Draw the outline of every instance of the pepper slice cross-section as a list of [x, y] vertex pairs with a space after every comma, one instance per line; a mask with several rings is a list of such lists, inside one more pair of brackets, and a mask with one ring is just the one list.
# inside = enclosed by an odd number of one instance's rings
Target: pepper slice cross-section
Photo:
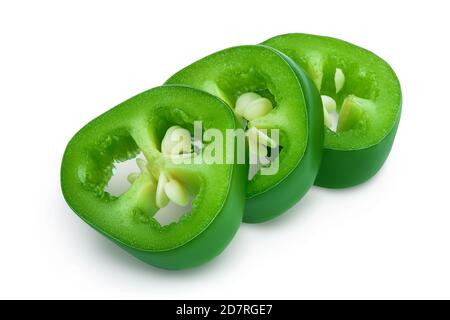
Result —
[[[166, 154], [178, 148], [163, 140], [173, 128], [180, 128], [182, 138], [192, 133], [194, 121], [201, 121], [204, 129], [212, 128], [224, 134], [227, 129], [238, 129], [240, 125], [230, 108], [219, 99], [202, 91], [180, 86], [163, 86], [146, 91], [126, 101], [90, 122], [77, 133], [69, 143], [64, 154], [61, 171], [61, 186], [66, 201], [79, 217], [120, 246], [141, 260], [158, 267], [170, 269], [179, 269], [197, 266], [210, 260], [221, 252], [231, 240], [238, 229], [243, 216], [248, 165], [235, 163], [214, 163], [197, 162], [193, 159], [201, 156], [204, 149], [191, 153], [184, 140], [180, 156], [189, 157], [194, 161], [188, 162], [174, 161], [174, 155]], [[120, 196], [113, 196], [104, 191], [105, 187], [112, 175], [114, 163], [134, 158], [141, 151], [145, 157], [146, 161], [138, 160], [141, 172], [129, 176], [130, 188]], [[158, 209], [167, 203], [166, 198], [185, 205], [188, 193], [193, 198], [191, 211], [186, 213], [177, 223], [162, 226], [153, 218]]]
[[315, 185], [332, 188], [341, 188], [355, 186], [367, 180], [377, 173], [384, 163], [390, 152], [400, 120], [402, 99], [400, 85], [396, 75], [390, 66], [382, 59], [369, 51], [339, 39], [305, 34], [287, 34], [274, 37], [262, 43], [281, 51], [306, 70], [320, 92], [324, 107], [325, 132], [324, 141], [324, 152], [321, 166]]
[[[278, 129], [279, 136], [278, 147], [279, 153], [277, 158], [270, 160], [271, 164], [278, 162], [278, 170], [270, 174], [262, 174], [262, 169], [249, 181], [244, 221], [254, 223], [269, 220], [279, 215], [298, 202], [313, 184], [320, 166], [323, 143], [323, 117], [321, 100], [316, 88], [305, 72], [289, 58], [280, 52], [269, 47], [251, 45], [231, 48], [210, 55], [186, 67], [171, 77], [166, 83], [187, 85], [206, 91], [219, 97], [231, 107], [246, 126], [248, 130], [250, 153], [254, 152], [268, 164], [267, 158], [269, 153], [265, 148], [270, 149], [273, 145], [270, 135], [271, 130]], [[257, 136], [260, 143], [255, 142]]]

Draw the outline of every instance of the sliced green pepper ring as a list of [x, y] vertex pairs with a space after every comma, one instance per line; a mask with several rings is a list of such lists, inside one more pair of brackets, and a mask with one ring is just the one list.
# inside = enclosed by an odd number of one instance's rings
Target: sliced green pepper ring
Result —
[[[176, 126], [192, 131], [194, 121], [201, 120], [205, 130], [213, 127], [225, 135], [226, 129], [237, 129], [240, 125], [230, 108], [219, 99], [202, 91], [180, 86], [163, 86], [142, 93], [126, 101], [95, 119], [80, 130], [69, 143], [64, 154], [61, 171], [61, 184], [64, 197], [70, 206], [84, 221], [141, 260], [161, 268], [178, 269], [193, 267], [205, 263], [220, 253], [232, 239], [241, 222], [244, 208], [248, 166], [244, 164], [195, 163], [179, 163], [162, 153], [161, 142], [167, 129]], [[168, 197], [176, 199], [182, 189], [181, 203], [186, 192], [193, 196], [192, 209], [179, 222], [161, 226], [153, 217], [158, 210], [158, 194], [162, 175], [170, 186], [165, 189]], [[148, 163], [140, 162], [141, 174], [132, 176], [132, 184], [128, 191], [117, 197], [111, 195], [103, 190], [111, 177], [114, 163], [133, 158], [142, 151]], [[201, 152], [186, 155], [192, 158], [201, 156]], [[159, 195], [161, 203], [164, 198]]]
[[[244, 222], [257, 223], [271, 219], [279, 215], [295, 204], [313, 184], [319, 169], [323, 144], [323, 115], [320, 97], [314, 85], [305, 72], [289, 58], [278, 51], [268, 47], [255, 45], [230, 48], [210, 55], [186, 67], [171, 77], [166, 83], [188, 85], [206, 91], [219, 97], [233, 108], [237, 114], [248, 120], [247, 128], [272, 130], [279, 129], [279, 156], [272, 161], [278, 161], [278, 171], [273, 174], [262, 175], [260, 170], [249, 182]], [[248, 105], [241, 108], [241, 104]]]
[[332, 38], [303, 34], [287, 34], [274, 37], [262, 43], [281, 51], [306, 70], [320, 92], [324, 106], [325, 123], [324, 152], [321, 167], [315, 184], [323, 187], [338, 188], [350, 187], [364, 182], [377, 173], [389, 155], [399, 123], [401, 111], [401, 88], [395, 73], [387, 63], [371, 52], [344, 41]]

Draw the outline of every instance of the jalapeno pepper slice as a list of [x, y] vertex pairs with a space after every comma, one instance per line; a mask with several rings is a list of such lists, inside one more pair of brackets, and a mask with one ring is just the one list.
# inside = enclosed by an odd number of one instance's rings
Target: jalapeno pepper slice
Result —
[[392, 68], [383, 60], [371, 52], [342, 40], [326, 37], [304, 34], [287, 34], [268, 39], [264, 44], [282, 51], [308, 72], [322, 96], [324, 106], [325, 122], [324, 153], [320, 170], [315, 183], [320, 186], [335, 188], [349, 187], [362, 183], [377, 173], [389, 155], [396, 133], [400, 119], [401, 109], [401, 90], [399, 82]]
[[[288, 57], [276, 50], [265, 46], [241, 46], [223, 50], [208, 56], [188, 66], [171, 77], [166, 83], [188, 85], [214, 94], [231, 106], [242, 120], [246, 121], [249, 131], [249, 146], [252, 148], [251, 135], [258, 135], [259, 131], [277, 129], [279, 133], [278, 150], [280, 155], [271, 162], [271, 165], [278, 160], [278, 169], [275, 173], [265, 175], [260, 171], [249, 181], [244, 221], [253, 223], [266, 221], [279, 215], [295, 204], [313, 184], [319, 169], [323, 143], [323, 115], [320, 97], [314, 85], [305, 72]], [[266, 146], [271, 147], [265, 136], [261, 136]]]
[[[205, 130], [212, 127], [225, 135], [227, 129], [239, 128], [239, 124], [230, 108], [214, 96], [192, 88], [176, 86], [163, 86], [142, 93], [126, 101], [90, 122], [77, 133], [69, 143], [64, 154], [61, 171], [61, 183], [63, 194], [67, 202], [77, 215], [98, 231], [138, 258], [148, 263], [162, 268], [179, 269], [197, 266], [208, 261], [221, 252], [232, 239], [242, 220], [245, 201], [245, 189], [248, 169], [246, 164], [231, 163], [177, 162], [165, 151], [176, 147], [167, 142], [167, 133], [177, 129], [181, 137], [191, 132], [194, 120], [201, 120]], [[117, 197], [105, 192], [105, 187], [111, 177], [114, 163], [134, 158], [140, 151], [144, 154], [146, 161], [139, 161], [141, 172], [130, 176], [131, 185], [128, 191]], [[179, 222], [161, 226], [154, 218], [155, 213], [170, 200], [185, 205], [188, 195], [193, 196], [192, 209]], [[180, 148], [186, 152], [179, 155], [194, 159], [202, 155], [203, 149], [196, 153]]]

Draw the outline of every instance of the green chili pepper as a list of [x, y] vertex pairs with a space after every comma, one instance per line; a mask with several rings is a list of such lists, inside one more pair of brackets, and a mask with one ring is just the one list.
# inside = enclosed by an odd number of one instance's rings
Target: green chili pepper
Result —
[[[278, 172], [265, 176], [260, 171], [249, 181], [246, 206], [244, 217], [245, 222], [262, 222], [273, 218], [284, 212], [298, 201], [313, 184], [320, 166], [323, 143], [323, 115], [319, 94], [307, 74], [285, 55], [271, 48], [263, 46], [241, 46], [227, 49], [208, 56], [188, 66], [171, 77], [166, 83], [188, 85], [216, 95], [232, 107], [243, 122], [247, 122], [250, 149], [252, 145], [251, 136], [257, 136], [262, 129], [279, 129], [279, 157], [272, 160], [272, 165], [278, 161]], [[263, 147], [271, 147], [265, 136], [261, 139], [266, 142]]]
[[324, 106], [325, 135], [324, 140], [324, 152], [321, 167], [315, 183], [320, 186], [335, 188], [351, 187], [367, 180], [381, 168], [391, 149], [400, 119], [401, 107], [401, 88], [395, 73], [387, 63], [371, 52], [346, 42], [333, 38], [302, 34], [287, 34], [268, 39], [264, 44], [282, 51], [307, 71], [321, 93]]
[[[75, 135], [67, 146], [63, 159], [61, 171], [61, 185], [64, 196], [69, 205], [84, 221], [132, 254], [145, 262], [162, 268], [177, 269], [197, 266], [211, 259], [222, 251], [231, 240], [242, 220], [245, 201], [245, 190], [248, 166], [244, 164], [215, 163], [211, 164], [193, 162], [186, 164], [173, 161], [178, 156], [193, 159], [202, 155], [203, 149], [199, 153], [191, 152], [189, 137], [195, 120], [202, 120], [204, 129], [213, 128], [225, 135], [226, 129], [235, 129], [241, 126], [228, 106], [214, 96], [192, 88], [176, 86], [164, 86], [147, 91], [128, 100], [90, 122]], [[112, 175], [114, 163], [133, 158], [142, 151], [147, 161], [138, 161], [142, 172], [130, 176], [131, 188], [117, 198], [104, 191], [105, 187]], [[193, 196], [192, 209], [178, 223], [162, 226], [152, 216], [169, 201], [182, 205], [187, 204], [189, 196]], [[182, 145], [172, 145], [167, 135], [177, 131]]]

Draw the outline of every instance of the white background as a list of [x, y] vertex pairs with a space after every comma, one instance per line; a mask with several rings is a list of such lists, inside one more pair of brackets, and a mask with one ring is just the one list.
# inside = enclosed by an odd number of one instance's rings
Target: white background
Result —
[[[2, 1], [0, 5], [0, 167], [2, 171], [0, 210], [0, 298], [137, 298], [162, 299], [181, 298], [450, 298], [449, 126], [450, 122], [449, 88], [450, 82], [449, 8], [448, 1], [342, 1], [113, 1]], [[277, 220], [259, 225], [243, 225], [227, 250], [210, 264], [190, 271], [168, 272], [148, 266], [133, 258], [81, 222], [63, 201], [59, 185], [59, 168], [65, 145], [74, 133], [88, 121], [131, 96], [161, 83], [180, 68], [208, 54], [230, 46], [257, 43], [275, 35], [290, 32], [304, 32], [338, 37], [372, 50], [388, 61], [397, 73], [402, 85], [404, 98], [402, 120], [392, 152], [382, 171], [367, 184], [341, 191], [313, 188], [298, 205]]]

